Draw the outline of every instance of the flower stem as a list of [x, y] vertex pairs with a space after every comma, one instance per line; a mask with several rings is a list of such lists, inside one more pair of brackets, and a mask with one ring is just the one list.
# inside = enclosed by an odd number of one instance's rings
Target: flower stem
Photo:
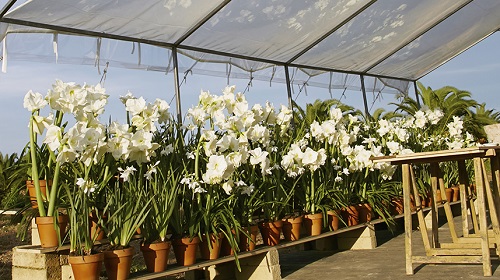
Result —
[[46, 216], [45, 208], [44, 208], [40, 185], [39, 181], [39, 177], [38, 170], [36, 154], [35, 133], [33, 130], [33, 124], [34, 120], [33, 115], [30, 120], [29, 128], [30, 136], [30, 152], [32, 164], [32, 176], [31, 176], [35, 187], [36, 193], [36, 197], [40, 216]]

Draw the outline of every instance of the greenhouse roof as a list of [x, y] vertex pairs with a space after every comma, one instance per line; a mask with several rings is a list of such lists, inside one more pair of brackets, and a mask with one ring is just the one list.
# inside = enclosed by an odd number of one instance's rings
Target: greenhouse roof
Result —
[[[228, 75], [228, 65], [251, 75], [261, 75], [271, 79], [275, 76], [277, 67], [288, 66], [297, 69], [310, 78], [325, 73], [330, 73], [329, 84], [331, 88], [333, 73], [345, 75], [337, 78], [347, 80], [347, 75], [366, 75], [397, 88], [397, 83], [417, 80], [493, 33], [500, 28], [500, 1], [496, 0], [325, 0], [231, 0], [143, 0], [139, 1], [127, 0], [114, 1], [96, 0], [42, 0], [20, 1], [10, 0], [1, 12], [0, 38], [4, 38], [6, 33], [39, 35], [43, 33], [50, 34], [52, 43], [64, 44], [77, 54], [64, 56], [62, 48], [52, 53], [78, 63], [89, 63], [97, 57], [107, 55], [107, 59], [120, 60], [124, 67], [135, 68], [139, 65], [150, 70], [168, 71], [171, 63], [170, 54], [172, 49], [195, 62], [183, 69], [223, 75]], [[138, 44], [139, 62], [128, 62], [119, 57], [116, 45], [104, 48], [102, 40], [110, 40]], [[31, 58], [42, 57], [44, 51], [39, 40], [34, 48], [25, 37], [22, 42], [9, 49], [13, 56], [23, 51]], [[93, 37], [92, 50], [75, 51], [70, 39], [63, 42], [61, 35], [87, 41]], [[225, 64], [225, 69], [195, 66], [199, 62], [215, 62]], [[4, 59], [7, 53], [4, 39]], [[71, 36], [66, 34], [76, 34], [85, 36]], [[86, 44], [79, 42], [80, 48]]]

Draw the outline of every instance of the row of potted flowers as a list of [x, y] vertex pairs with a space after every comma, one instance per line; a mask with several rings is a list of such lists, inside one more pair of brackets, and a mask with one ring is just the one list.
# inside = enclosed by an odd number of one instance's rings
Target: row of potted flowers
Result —
[[[391, 214], [388, 201], [400, 195], [400, 179], [395, 167], [385, 164], [373, 164], [369, 157], [447, 147], [458, 148], [469, 144], [473, 140], [462, 130], [460, 118], [455, 118], [449, 123], [447, 132], [428, 136], [433, 125], [437, 124], [442, 116], [439, 110], [423, 110], [412, 116], [391, 120], [365, 121], [353, 110], [342, 110], [343, 106], [332, 106], [323, 111], [292, 109], [285, 106], [275, 107], [269, 103], [250, 106], [242, 93], [236, 93], [234, 87], [226, 87], [220, 96], [201, 91], [197, 105], [188, 110], [185, 125], [175, 122], [168, 111], [168, 102], [158, 99], [151, 103], [130, 93], [120, 98], [125, 107], [127, 123], [111, 122], [104, 124], [99, 120], [109, 99], [103, 87], [57, 81], [46, 95], [29, 91], [24, 98], [24, 107], [31, 111], [30, 130], [31, 177], [40, 217], [58, 217], [61, 210], [69, 216], [71, 253], [83, 260], [94, 253], [94, 240], [87, 230], [93, 212], [112, 249], [124, 250], [130, 247], [130, 242], [139, 228], [146, 244], [153, 244], [167, 241], [171, 233], [174, 240], [195, 241], [205, 236], [222, 234], [237, 255], [241, 238], [234, 232], [245, 232], [250, 236], [249, 228], [262, 221], [280, 224], [284, 217], [295, 218], [304, 214], [323, 216], [330, 210], [350, 209], [351, 205], [364, 204], [382, 218], [389, 219]], [[50, 180], [45, 193], [40, 179]], [[127, 275], [107, 275], [112, 279], [121, 279]], [[411, 150], [415, 143], [423, 143], [421, 147]], [[40, 115], [49, 108], [49, 114]]]

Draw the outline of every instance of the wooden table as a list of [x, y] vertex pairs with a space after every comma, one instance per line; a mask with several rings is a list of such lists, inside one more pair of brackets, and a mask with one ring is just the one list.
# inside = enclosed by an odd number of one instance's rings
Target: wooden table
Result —
[[[496, 254], [500, 255], [500, 232], [498, 215], [500, 204], [499, 188], [500, 176], [500, 146], [482, 146], [452, 150], [447, 150], [371, 158], [375, 163], [388, 162], [394, 165], [401, 165], [404, 203], [406, 272], [409, 276], [414, 273], [413, 263], [482, 263], [484, 276], [492, 276], [491, 265], [490, 247], [497, 249]], [[456, 230], [450, 205], [446, 200], [444, 182], [439, 166], [439, 162], [458, 162], [462, 215], [463, 236], [457, 236]], [[414, 171], [412, 167], [417, 164], [430, 164], [432, 198], [431, 212], [432, 230], [430, 238], [427, 230], [427, 225], [423, 214]], [[410, 203], [412, 192], [415, 203], [419, 226], [426, 254], [425, 256], [414, 256], [412, 250], [412, 223]], [[452, 243], [443, 243], [439, 242], [437, 204], [436, 194], [438, 187], [441, 192], [446, 216], [452, 238]], [[473, 197], [470, 191], [465, 163], [469, 159], [473, 160], [477, 198]], [[492, 185], [489, 183], [484, 162], [484, 158], [489, 158], [491, 163]], [[488, 231], [487, 214], [488, 208], [492, 229]], [[474, 205], [474, 200], [477, 200], [477, 214]], [[473, 232], [468, 229], [472, 222]], [[471, 220], [467, 219], [470, 210]]]

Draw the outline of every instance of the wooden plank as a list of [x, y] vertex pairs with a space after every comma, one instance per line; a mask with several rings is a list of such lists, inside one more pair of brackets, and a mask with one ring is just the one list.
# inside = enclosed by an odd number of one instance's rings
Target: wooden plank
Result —
[[[431, 163], [430, 169], [431, 177], [431, 192], [433, 197], [431, 207], [431, 220], [432, 236], [431, 234], [433, 248], [439, 248], [439, 237], [438, 226], [439, 228], [438, 219], [437, 196], [437, 192], [439, 181], [438, 182], [439, 172], [439, 168], [438, 163]], [[442, 193], [441, 198], [446, 194]]]
[[[485, 186], [486, 197], [488, 202], [489, 214], [490, 216], [492, 229], [488, 231], [488, 238], [489, 240], [493, 239], [496, 244], [500, 246], [500, 228], [498, 216], [494, 199], [493, 192], [488, 180], [484, 180]], [[481, 160], [481, 165], [483, 174], [483, 178], [488, 178], [483, 158]], [[493, 231], [493, 236], [491, 239], [489, 236], [489, 232]], [[500, 248], [497, 247], [497, 255], [500, 255]]]
[[413, 270], [412, 259], [412, 222], [410, 202], [410, 195], [411, 191], [410, 184], [412, 183], [411, 176], [411, 166], [408, 164], [402, 164], [402, 176], [404, 207], [404, 212], [405, 238], [405, 266], [407, 275], [411, 275], [415, 272]]
[[486, 215], [484, 191], [484, 184], [485, 178], [483, 177], [482, 166], [482, 158], [474, 158], [475, 182], [476, 180], [477, 197], [478, 205], [479, 223], [480, 231], [483, 262], [483, 274], [486, 276], [491, 276], [491, 265], [489, 248], [488, 237], [488, 231], [487, 226]]
[[469, 182], [468, 175], [466, 168], [465, 161], [461, 159], [458, 163], [459, 186], [460, 192], [461, 215], [462, 217], [462, 232], [464, 236], [468, 236], [469, 234], [469, 221], [468, 217], [467, 196], [466, 187], [469, 186]]
[[[423, 213], [423, 211], [417, 209], [417, 216], [424, 247], [425, 250], [427, 255], [430, 255], [430, 248], [431, 250], [430, 242], [427, 230], [427, 227]], [[420, 200], [417, 187], [416, 180], [413, 168], [410, 169], [411, 184], [413, 188], [414, 196], [419, 205], [420, 204]]]
[[436, 256], [482, 256], [482, 248], [435, 248], [431, 249], [431, 255]]
[[432, 263], [436, 264], [447, 263], [460, 263], [471, 264], [475, 263], [479, 264], [483, 262], [483, 258], [480, 256], [414, 256], [413, 258], [413, 262], [416, 263]]

